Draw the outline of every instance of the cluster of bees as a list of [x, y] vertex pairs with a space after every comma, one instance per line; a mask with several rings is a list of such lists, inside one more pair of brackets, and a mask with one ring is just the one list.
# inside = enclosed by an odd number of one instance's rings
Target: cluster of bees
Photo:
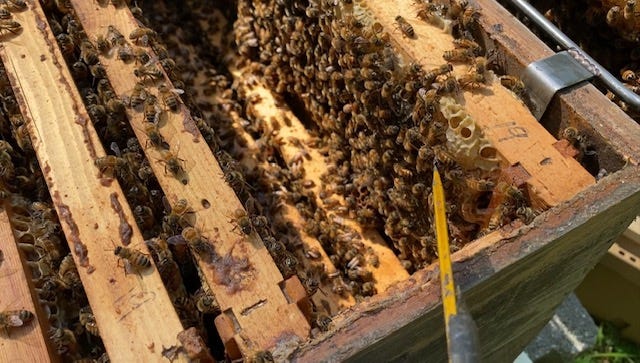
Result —
[[[418, 19], [434, 25], [450, 27], [456, 38], [451, 50], [444, 52], [442, 65], [427, 69], [415, 63], [404, 63], [389, 44], [389, 33], [379, 24], [357, 18], [357, 2], [338, 4], [324, 1], [294, 2], [275, 1], [263, 3], [240, 1], [236, 29], [236, 41], [239, 53], [250, 60], [262, 64], [261, 73], [272, 89], [304, 105], [313, 124], [313, 130], [320, 138], [331, 166], [323, 182], [323, 199], [339, 193], [347, 204], [334, 204], [331, 211], [356, 220], [362, 226], [383, 231], [391, 241], [405, 267], [411, 271], [431, 263], [436, 256], [430, 209], [432, 172], [434, 163], [438, 164], [445, 177], [445, 186], [449, 200], [448, 210], [453, 248], [458, 248], [475, 237], [517, 218], [529, 221], [534, 213], [529, 207], [525, 192], [511, 185], [497, 185], [497, 175], [461, 168], [444, 136], [448, 126], [437, 107], [442, 96], [455, 96], [463, 89], [476, 89], [486, 84], [489, 62], [472, 34], [477, 30], [478, 10], [464, 1], [453, 1], [450, 6], [428, 1], [416, 3]], [[359, 253], [358, 244], [324, 237], [321, 229], [314, 235], [320, 240], [330, 240], [324, 246], [338, 266], [348, 265], [354, 249]], [[503, 213], [496, 213], [491, 220], [477, 218], [494, 192], [513, 194], [517, 198], [505, 198]], [[408, 20], [398, 15], [395, 19], [399, 31], [406, 37], [415, 38], [416, 34]], [[501, 83], [520, 95], [525, 87], [516, 77], [501, 77]], [[452, 64], [470, 64], [469, 72], [458, 77], [452, 74]], [[307, 223], [314, 225], [325, 221], [310, 218]], [[469, 195], [474, 195], [473, 205], [469, 205]]]
[[[462, 89], [475, 90], [488, 83], [490, 62], [473, 36], [479, 11], [462, 0], [455, 0], [448, 6], [429, 1], [416, 1], [417, 20], [452, 29], [456, 39], [439, 64], [427, 69], [415, 63], [405, 63], [390, 46], [389, 33], [378, 23], [363, 23], [356, 15], [352, 1], [238, 1], [237, 13], [226, 5], [213, 12], [205, 1], [189, 0], [180, 5], [158, 2], [140, 4], [151, 16], [146, 20], [136, 2], [129, 6], [141, 25], [130, 34], [123, 34], [112, 25], [99, 37], [89, 40], [70, 8], [59, 1], [44, 3], [45, 13], [103, 144], [112, 154], [94, 159], [95, 166], [104, 178], [117, 178], [146, 241], [151, 256], [129, 247], [115, 246], [114, 253], [132, 274], [150, 268], [152, 257], [185, 328], [196, 327], [212, 346], [220, 345], [212, 321], [221, 311], [207, 284], [202, 284], [194, 256], [209, 262], [225, 260], [195, 226], [195, 209], [181, 198], [170, 207], [144, 154], [146, 148], [156, 149], [167, 173], [186, 185], [189, 181], [183, 162], [161, 135], [162, 119], [186, 106], [222, 168], [225, 178], [245, 207], [230, 216], [239, 234], [258, 233], [285, 279], [297, 273], [311, 297], [323, 283], [330, 282], [333, 292], [362, 298], [377, 293], [371, 270], [379, 266], [377, 256], [363, 245], [360, 234], [340, 221], [347, 217], [362, 226], [384, 232], [406, 269], [412, 272], [437, 258], [431, 211], [431, 181], [434, 164], [441, 170], [448, 199], [448, 217], [454, 249], [517, 218], [529, 223], [535, 215], [523, 190], [498, 182], [497, 174], [462, 167], [445, 139], [448, 125], [438, 108], [443, 96], [456, 97]], [[54, 213], [18, 108], [5, 96], [3, 130], [11, 130], [10, 144], [0, 144], [0, 170], [3, 198], [11, 202], [16, 236], [26, 236], [20, 246], [30, 259], [41, 301], [52, 320], [51, 340], [66, 360], [107, 359], [92, 315]], [[302, 163], [282, 161], [276, 127], [270, 128], [252, 110], [253, 99], [244, 92], [254, 76], [263, 78], [272, 90], [308, 111], [303, 117], [314, 140], [300, 147], [300, 161], [306, 157], [305, 148], [319, 149], [330, 166], [322, 180], [307, 181]], [[117, 97], [100, 62], [100, 55], [135, 64], [136, 86], [124, 97]], [[284, 204], [293, 205], [304, 219], [304, 232], [319, 241], [338, 271], [328, 275], [316, 249], [303, 249], [300, 234], [280, 212]], [[143, 132], [149, 137], [146, 145], [140, 145], [127, 121], [127, 110], [144, 114]], [[7, 328], [29, 320], [31, 312], [8, 311], [0, 319]], [[492, 218], [479, 217], [494, 193], [504, 195]], [[502, 76], [501, 84], [524, 97], [524, 84], [514, 77]], [[417, 36], [409, 20], [396, 16], [397, 31], [412, 39]], [[248, 162], [246, 134], [258, 145], [257, 165]], [[331, 317], [318, 313], [313, 318], [313, 328], [328, 330]], [[242, 66], [250, 70], [243, 78], [234, 80], [227, 69]], [[453, 73], [453, 64], [467, 64], [470, 71], [457, 77]], [[13, 195], [19, 191], [38, 197], [32, 201]], [[577, 133], [568, 133], [577, 146], [584, 142]], [[312, 190], [315, 183], [321, 183], [318, 195]], [[239, 269], [251, 267], [235, 260]], [[176, 88], [163, 81], [167, 75]], [[111, 1], [117, 8], [127, 3]]]

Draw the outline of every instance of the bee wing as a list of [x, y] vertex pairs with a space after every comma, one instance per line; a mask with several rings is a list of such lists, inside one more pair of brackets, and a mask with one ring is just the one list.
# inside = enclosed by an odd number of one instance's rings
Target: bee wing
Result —
[[174, 245], [178, 245], [187, 244], [187, 242], [182, 235], [175, 235], [170, 237], [169, 237], [166, 239], [167, 243]]
[[12, 327], [19, 327], [23, 325], [24, 323], [22, 319], [17, 315], [10, 315], [7, 320], [8, 325]]
[[179, 95], [184, 94], [184, 90], [182, 89], [177, 88], [173, 88], [172, 90], [171, 88], [171, 92], [172, 92]]
[[115, 154], [116, 156], [120, 157], [122, 156], [121, 151], [119, 147], [116, 142], [112, 142], [110, 145], [110, 150], [112, 150]]
[[149, 61], [144, 65], [144, 67], [148, 67], [155, 64], [159, 61], [159, 58], [156, 56], [152, 57], [151, 57]]

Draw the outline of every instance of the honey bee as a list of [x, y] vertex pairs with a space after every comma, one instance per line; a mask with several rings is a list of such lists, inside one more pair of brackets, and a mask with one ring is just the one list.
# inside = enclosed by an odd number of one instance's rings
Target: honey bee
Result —
[[78, 314], [80, 324], [91, 334], [95, 336], [100, 336], [98, 326], [94, 316], [91, 310], [90, 306], [85, 306], [79, 310], [79, 316]]
[[486, 81], [485, 77], [483, 73], [474, 72], [470, 72], [461, 76], [458, 80], [459, 84], [464, 88], [470, 87], [473, 88], [478, 87]]
[[105, 79], [107, 76], [106, 71], [103, 66], [99, 63], [97, 63], [88, 67], [92, 76], [96, 79]]
[[80, 57], [86, 64], [90, 66], [95, 64], [99, 62], [98, 51], [92, 42], [88, 40], [84, 40], [80, 45]]
[[148, 95], [145, 85], [141, 82], [137, 82], [134, 87], [129, 98], [129, 105], [134, 108], [143, 103], [146, 99]]
[[196, 301], [196, 308], [201, 312], [205, 314], [215, 314], [215, 315], [219, 314], [221, 310], [219, 304], [215, 298], [212, 294], [204, 291], [204, 289], [199, 289], [201, 290], [197, 291], [194, 297]]
[[465, 181], [467, 187], [471, 189], [476, 191], [485, 192], [493, 190], [495, 186], [495, 183], [491, 180], [487, 179], [471, 178], [466, 178]]
[[146, 64], [138, 67], [134, 70], [134, 75], [137, 77], [142, 79], [143, 81], [152, 82], [163, 78], [163, 74], [161, 70], [156, 66], [156, 64], [150, 61]]
[[118, 52], [117, 55], [118, 59], [124, 61], [122, 62], [128, 63], [135, 59], [135, 54], [132, 48], [128, 43], [124, 43], [123, 45], [118, 48]]
[[170, 89], [164, 82], [158, 86], [158, 91], [162, 99], [164, 104], [173, 112], [177, 112], [179, 107], [180, 103], [178, 95], [185, 93], [182, 89]]
[[187, 199], [180, 199], [176, 201], [172, 208], [166, 199], [167, 198], [163, 198], [163, 204], [165, 204], [165, 208], [170, 211], [163, 219], [163, 229], [166, 224], [166, 232], [170, 233], [181, 228], [189, 227], [195, 225], [195, 212], [189, 205]]
[[500, 77], [500, 81], [503, 86], [508, 89], [515, 93], [517, 96], [522, 97], [524, 96], [526, 89], [525, 84], [519, 78], [512, 76], [506, 75]]
[[635, 72], [629, 69], [626, 69], [621, 71], [621, 79], [627, 82], [632, 82], [637, 80], [638, 78]]
[[109, 25], [107, 30], [106, 39], [108, 41], [113, 45], [111, 46], [120, 46], [124, 45], [126, 41], [125, 38], [113, 25]]
[[459, 89], [459, 83], [455, 76], [451, 75], [449, 75], [437, 84], [437, 92], [444, 93], [453, 93], [458, 91]]
[[51, 327], [49, 331], [50, 335], [49, 336], [58, 353], [62, 355], [76, 352], [78, 349], [77, 342], [75, 336], [71, 330], [64, 328], [56, 328]]
[[474, 61], [475, 68], [477, 73], [484, 75], [486, 73], [488, 60], [484, 57], [476, 57]]
[[329, 330], [332, 322], [331, 318], [328, 316], [323, 314], [319, 314], [313, 322], [315, 326], [319, 329], [324, 332]]
[[404, 35], [410, 38], [415, 38], [415, 33], [414, 29], [410, 23], [403, 17], [399, 15], [395, 17], [395, 21], [396, 21], [398, 26], [401, 30]]
[[636, 0], [627, 0], [625, 5], [623, 9], [623, 18], [626, 20], [632, 20], [635, 16]]
[[94, 165], [99, 169], [100, 173], [108, 176], [109, 177], [114, 177], [120, 170], [124, 170], [128, 166], [126, 160], [120, 157], [115, 156], [111, 155], [106, 155], [108, 156], [99, 157], [94, 160]]
[[6, 0], [2, 2], [7, 6], [7, 8], [11, 11], [15, 12], [16, 11], [22, 11], [27, 9], [27, 5], [25, 1], [23, 0]]
[[238, 228], [246, 235], [250, 235], [253, 230], [251, 221], [244, 209], [239, 208], [234, 211], [232, 221], [235, 221], [236, 227], [235, 225], [234, 230]]
[[111, 49], [111, 45], [103, 35], [98, 35], [96, 38], [96, 47], [99, 52], [103, 55], [107, 55]]
[[143, 126], [143, 130], [148, 138], [147, 141], [151, 146], [158, 148], [165, 148], [166, 143], [163, 137], [160, 133], [157, 124], [149, 122], [144, 122]]
[[173, 177], [180, 181], [184, 185], [188, 184], [188, 180], [186, 172], [183, 166], [185, 160], [181, 159], [175, 154], [168, 150], [163, 150], [160, 150], [161, 159], [158, 161], [165, 164], [165, 173], [169, 171]]
[[201, 258], [205, 259], [209, 259], [215, 256], [215, 250], [213, 246], [201, 233], [198, 229], [189, 226], [183, 229], [180, 235], [177, 235], [167, 238], [167, 242], [174, 245], [185, 244], [189, 246], [191, 250]]
[[114, 250], [114, 255], [121, 259], [125, 261], [125, 273], [139, 272], [151, 267], [151, 262], [149, 258], [144, 254], [137, 250], [130, 248], [120, 246], [116, 246]]
[[618, 27], [624, 20], [623, 12], [621, 8], [618, 6], [612, 6], [608, 11], [606, 15], [606, 21], [608, 25], [614, 28]]
[[66, 289], [77, 290], [82, 288], [82, 284], [75, 264], [71, 255], [71, 253], [64, 257], [59, 266], [56, 280], [62, 287]]
[[56, 36], [56, 39], [63, 55], [68, 58], [73, 56], [75, 52], [75, 44], [72, 39], [69, 35], [65, 33], [61, 33]]
[[0, 314], [0, 328], [4, 331], [6, 335], [9, 335], [9, 330], [13, 328], [21, 327], [30, 322], [34, 318], [34, 314], [27, 310], [12, 310], [8, 311], [2, 311]]
[[143, 110], [144, 118], [147, 123], [156, 124], [159, 120], [160, 116], [162, 112], [161, 108], [157, 104], [157, 97], [150, 94], [145, 96], [145, 98]]
[[151, 58], [147, 51], [142, 48], [138, 47], [133, 49], [133, 56], [134, 54], [136, 64], [146, 64], [150, 62]]
[[516, 212], [516, 216], [520, 218], [526, 224], [527, 224], [531, 223], [536, 216], [536, 214], [532, 208], [530, 207], [520, 206], [522, 207], [517, 208]]
[[474, 59], [476, 55], [473, 49], [469, 48], [460, 48], [456, 49], [450, 50], [444, 52], [443, 57], [446, 61], [451, 62], [465, 62], [470, 61]]
[[142, 230], [148, 230], [152, 228], [155, 222], [153, 213], [152, 209], [147, 206], [137, 205], [133, 211], [134, 218], [136, 222]]
[[464, 29], [471, 30], [470, 28], [478, 22], [480, 15], [480, 14], [477, 9], [473, 6], [467, 6], [462, 14], [461, 19], [461, 23]]
[[579, 152], [579, 157], [586, 155], [594, 154], [595, 152], [591, 150], [591, 146], [586, 136], [581, 134], [575, 127], [570, 126], [564, 129], [561, 134], [561, 137], [569, 141]]
[[5, 35], [7, 34], [7, 32], [11, 33], [15, 35], [19, 33], [22, 29], [22, 27], [18, 22], [11, 20], [0, 20], [0, 34]]
[[156, 32], [149, 28], [145, 27], [139, 27], [130, 32], [129, 39], [133, 41], [136, 45], [148, 46], [152, 40], [154, 40], [156, 36]]

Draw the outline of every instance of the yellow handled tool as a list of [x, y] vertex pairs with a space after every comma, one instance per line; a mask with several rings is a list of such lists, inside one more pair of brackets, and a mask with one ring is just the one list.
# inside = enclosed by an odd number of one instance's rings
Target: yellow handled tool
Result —
[[432, 187], [438, 255], [440, 264], [441, 293], [442, 297], [449, 357], [449, 362], [456, 363], [467, 363], [478, 362], [476, 330], [475, 324], [470, 314], [459, 308], [457, 301], [449, 248], [449, 241], [444, 190], [437, 167], [434, 166], [433, 183]]

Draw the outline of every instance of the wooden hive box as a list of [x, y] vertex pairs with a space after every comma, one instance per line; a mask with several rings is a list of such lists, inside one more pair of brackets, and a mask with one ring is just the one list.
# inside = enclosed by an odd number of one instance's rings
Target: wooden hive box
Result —
[[[251, 207], [237, 199], [246, 192], [225, 168], [225, 161], [208, 146], [196, 113], [180, 103], [175, 112], [160, 107], [147, 111], [128, 106], [124, 111], [164, 195], [175, 212], [185, 201], [193, 210], [177, 216], [178, 225], [193, 213], [198, 220], [187, 223], [205, 236], [205, 244], [190, 244], [203, 281], [223, 311], [215, 319], [215, 327], [230, 358], [259, 359], [267, 350], [278, 360], [315, 361], [362, 360], [445, 361], [446, 348], [436, 262], [409, 273], [379, 230], [363, 227], [358, 219], [335, 216], [328, 201], [320, 197], [322, 179], [329, 166], [320, 148], [299, 146], [310, 137], [308, 125], [291, 111], [301, 105], [287, 102], [278, 86], [269, 89], [267, 77], [246, 76], [247, 69], [230, 69], [241, 84], [234, 88], [250, 100], [252, 116], [279, 133], [274, 148], [289, 169], [303, 167], [309, 188], [316, 192], [315, 206], [361, 235], [362, 248], [377, 256], [379, 266], [370, 271], [378, 294], [363, 299], [331, 290], [331, 283], [323, 280], [320, 290], [309, 297], [303, 286], [305, 279], [282, 271], [282, 259], [271, 257], [267, 241], [249, 226], [246, 234], [236, 211]], [[463, 84], [454, 95], [491, 144], [492, 159], [500, 160], [501, 176], [526, 191], [534, 208], [546, 210], [526, 225], [518, 219], [471, 242], [453, 254], [455, 279], [478, 326], [482, 358], [491, 361], [512, 361], [550, 318], [557, 305], [573, 290], [640, 210], [640, 171], [638, 166], [640, 127], [588, 83], [557, 94], [540, 124], [533, 118], [521, 101], [494, 79], [483, 85]], [[109, 161], [91, 119], [93, 108], [84, 104], [47, 16], [38, 2], [28, 1], [24, 9], [16, 4], [11, 13], [21, 29], [4, 30], [0, 55], [28, 133], [107, 352], [112, 361], [213, 360], [204, 341], [182, 323], [175, 308], [174, 289], [165, 287], [158, 263], [128, 275], [113, 250], [149, 252], [125, 191], [114, 177], [118, 162], [96, 168], [95, 160]], [[0, 355], [3, 361], [28, 356], [39, 361], [58, 361], [57, 341], [48, 339], [50, 323], [39, 303], [30, 265], [12, 244], [5, 242], [1, 282], [14, 288], [2, 309], [35, 311], [36, 319], [0, 338]], [[346, 9], [360, 9], [363, 21], [377, 22], [385, 29], [394, 29], [399, 14], [413, 26], [414, 35], [405, 28], [389, 31], [385, 39], [404, 60], [427, 68], [442, 63], [442, 53], [452, 48], [452, 35], [417, 18], [417, 11], [408, 0], [346, 3]], [[476, 41], [493, 54], [505, 74], [519, 75], [527, 64], [553, 52], [494, 1], [478, 0], [472, 4], [480, 16], [472, 15]], [[110, 86], [118, 97], [129, 96], [140, 79], [148, 81], [148, 91], [161, 97], [158, 78], [171, 90], [170, 66], [149, 71], [146, 64], [124, 61], [107, 52], [98, 57]], [[88, 39], [95, 40], [112, 26], [127, 37], [141, 25], [127, 7], [79, 0], [69, 1]], [[323, 248], [323, 242], [306, 231], [301, 213], [291, 201], [282, 205], [280, 214], [301, 234], [301, 245], [291, 252], [303, 270], [322, 260], [326, 275], [346, 273]], [[555, 138], [569, 126], [587, 137], [593, 150], [589, 171], [573, 159], [576, 149]], [[236, 124], [236, 130], [248, 151], [240, 162], [245, 168], [265, 166], [259, 156], [261, 142]], [[0, 217], [1, 232], [10, 240], [11, 216], [18, 214], [7, 201]], [[195, 20], [213, 45], [217, 33], [207, 31], [213, 22], [203, 14]], [[142, 33], [138, 39], [123, 40], [147, 49], [151, 58], [157, 50], [144, 45], [153, 34]], [[333, 317], [328, 331], [319, 332], [318, 311]], [[241, 26], [247, 2], [240, 2], [238, 36], [242, 44]], [[151, 117], [163, 141], [154, 140], [148, 124]], [[462, 78], [470, 65], [460, 64], [452, 72]], [[272, 17], [255, 11], [250, 16], [268, 23]], [[321, 17], [309, 7], [295, 16]], [[608, 174], [596, 181], [595, 175], [603, 168]], [[258, 22], [252, 31], [263, 36]], [[278, 52], [300, 53], [292, 47]], [[297, 84], [301, 94], [306, 94], [304, 84]], [[294, 15], [290, 26], [298, 30]]]

